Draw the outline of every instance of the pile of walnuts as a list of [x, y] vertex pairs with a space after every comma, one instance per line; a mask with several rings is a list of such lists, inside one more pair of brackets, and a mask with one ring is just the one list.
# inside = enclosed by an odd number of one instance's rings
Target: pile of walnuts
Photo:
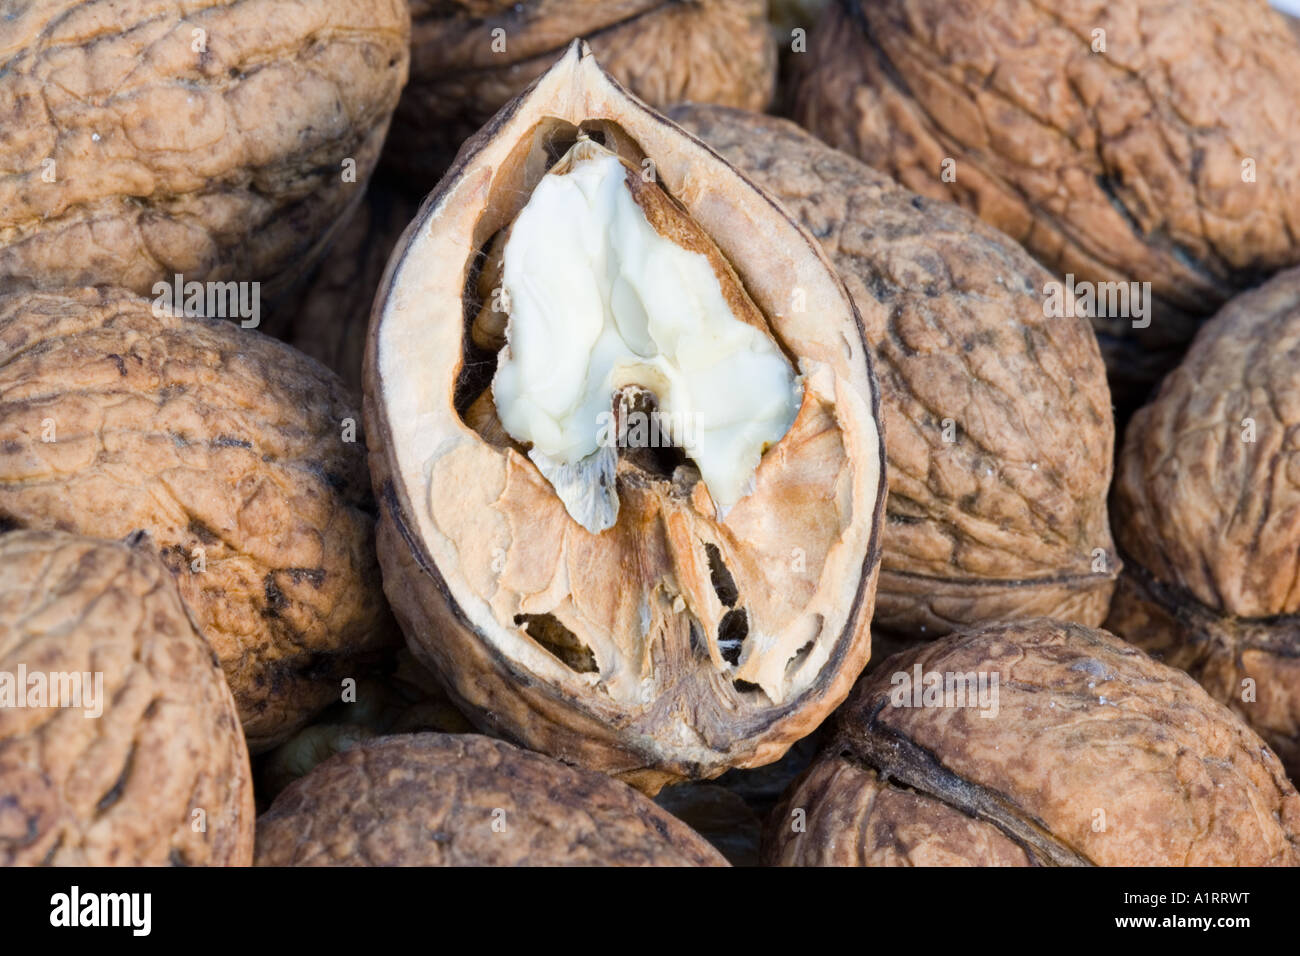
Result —
[[[314, 0], [276, 5], [224, 0], [163, 12], [148, 0], [33, 0], [0, 17], [0, 796], [0, 865], [1300, 866], [1300, 131], [1300, 30], [1262, 0], [1126, 0], [1054, 10], [1027, 0], [450, 0]], [[619, 356], [591, 393], [613, 440], [567, 455], [590, 407], [566, 395]]]

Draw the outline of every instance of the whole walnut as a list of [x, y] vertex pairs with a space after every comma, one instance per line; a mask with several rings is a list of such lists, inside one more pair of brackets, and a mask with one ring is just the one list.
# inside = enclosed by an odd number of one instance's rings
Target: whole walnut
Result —
[[1242, 716], [1277, 752], [1295, 780], [1300, 775], [1300, 270], [1291, 270], [1235, 299], [1201, 330], [1182, 364], [1165, 381], [1154, 401], [1133, 416], [1119, 462], [1114, 497], [1115, 525], [1126, 563], [1107, 626], [1160, 658], [1191, 673], [1214, 696]]
[[168, 572], [145, 535], [126, 543], [99, 541], [61, 532], [16, 531], [0, 535], [0, 865], [249, 865], [253, 854], [253, 793], [249, 759], [233, 702], [219, 665], [187, 611]]
[[1107, 519], [1114, 427], [1104, 369], [1093, 332], [1084, 319], [1047, 317], [1038, 292], [1052, 277], [1013, 242], [951, 203], [922, 198], [846, 155], [829, 148], [787, 121], [725, 108], [693, 105], [673, 109], [669, 114], [771, 194], [823, 244], [862, 316], [881, 386], [889, 486], [874, 629], [916, 637], [936, 635], [988, 620], [1048, 615], [1094, 626], [1104, 620], [1118, 567]]
[[1166, 666], [1107, 632], [1047, 619], [997, 624], [949, 636], [892, 658], [864, 678], [840, 713], [835, 737], [770, 818], [763, 851], [768, 863], [791, 865], [1092, 865], [1123, 866], [1300, 865], [1300, 798], [1276, 757], [1253, 732], [1182, 672]]
[[[1098, 285], [1097, 327], [1119, 405], [1139, 404], [1186, 347], [1198, 325], [1232, 295], [1300, 259], [1300, 98], [1296, 67], [1300, 48], [1282, 17], [1263, 0], [1124, 0], [1103, 4], [1045, 4], [1024, 0], [836, 0], [810, 37], [808, 54], [796, 57], [795, 116], [803, 126], [927, 196], [956, 200], [1022, 243], [1053, 272]], [[1150, 283], [1149, 311], [1120, 296], [1130, 282]]]
[[358, 200], [375, 164], [409, 67], [409, 13], [403, 0], [302, 0], [292, 4], [250, 0], [230, 0], [169, 6], [146, 0], [87, 3], [80, 0], [33, 0], [6, 5], [0, 21], [0, 243], [0, 291], [110, 284], [143, 294], [179, 273], [191, 281], [260, 282], [263, 301], [278, 297], [312, 259], [343, 211]]
[[373, 539], [374, 515], [359, 414], [337, 377], [285, 344], [230, 322], [172, 315], [149, 301], [117, 288], [0, 296], [0, 528], [56, 528], [114, 540], [142, 530], [152, 535], [206, 637], [223, 663], [252, 749], [264, 749], [284, 738], [339, 696], [341, 678], [355, 675], [360, 661], [396, 636], [382, 591]]
[[534, 0], [528, 3], [499, 0], [411, 0], [412, 30], [411, 81], [400, 100], [384, 161], [402, 172], [420, 196], [429, 191], [450, 164], [461, 144], [551, 65], [575, 37], [584, 37], [603, 66], [628, 90], [654, 107], [687, 101], [712, 102], [763, 110], [773, 96], [777, 55], [766, 17], [766, 0]]
[[326, 761], [285, 790], [257, 823], [256, 864], [264, 866], [352, 865], [447, 866], [674, 866], [727, 865], [705, 840], [635, 790], [600, 773], [576, 769], [498, 740], [475, 735], [414, 734], [369, 739]]

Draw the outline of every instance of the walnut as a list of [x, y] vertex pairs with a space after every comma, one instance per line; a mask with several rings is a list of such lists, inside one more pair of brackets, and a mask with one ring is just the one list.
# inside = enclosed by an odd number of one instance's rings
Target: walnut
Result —
[[409, 65], [409, 13], [403, 0], [306, 0], [291, 4], [229, 0], [168, 7], [146, 0], [87, 3], [80, 0], [35, 0], [6, 6], [0, 38], [0, 233], [0, 291], [107, 283], [149, 295], [155, 283], [182, 274], [186, 280], [258, 282], [263, 302], [278, 297], [317, 253], [330, 229], [362, 192], [379, 153]]
[[767, 862], [790, 865], [1091, 865], [1128, 866], [1300, 865], [1300, 799], [1277, 758], [1254, 733], [1182, 672], [1159, 663], [1106, 631], [1041, 619], [992, 625], [955, 634], [892, 658], [865, 678], [840, 713], [835, 737], [770, 818], [764, 852]]
[[1216, 698], [1238, 713], [1277, 751], [1294, 779], [1300, 779], [1300, 377], [1300, 270], [1292, 270], [1235, 299], [1201, 330], [1181, 365], [1166, 379], [1154, 401], [1135, 415], [1126, 435], [1114, 492], [1115, 523], [1126, 565], [1107, 626], [1160, 658], [1191, 673]]
[[87, 289], [50, 293], [20, 293], [0, 298], [0, 528], [70, 529], [96, 538], [119, 539], [139, 530], [149, 531], [227, 674], [251, 747], [261, 750], [283, 739], [340, 694], [340, 678], [354, 675], [358, 662], [396, 636], [383, 598], [373, 543], [373, 512], [360, 418], [336, 376], [276, 340], [226, 321], [174, 316], [123, 290]]
[[890, 482], [874, 628], [912, 637], [935, 636], [982, 621], [1050, 615], [1096, 627], [1106, 615], [1118, 566], [1106, 516], [1114, 431], [1105, 372], [1093, 333], [1085, 319], [1046, 317], [1038, 291], [1052, 278], [1017, 245], [954, 205], [916, 195], [784, 121], [720, 107], [684, 106], [670, 115], [778, 199], [824, 246], [862, 315], [881, 385]]
[[[479, 727], [566, 761], [618, 775], [654, 793], [662, 784], [775, 761], [841, 702], [866, 661], [884, 495], [878, 397], [859, 317], [818, 246], [779, 207], [712, 152], [623, 92], [577, 43], [559, 63], [472, 140], [395, 252], [370, 325], [365, 386], [372, 473], [380, 503], [379, 549], [386, 589], [414, 654], [444, 678], [456, 703]], [[597, 334], [601, 345], [588, 362], [580, 353]], [[662, 421], [665, 429], [655, 440], [646, 423]]]
[[233, 702], [219, 665], [187, 611], [172, 580], [146, 536], [135, 536], [130, 543], [97, 541], [61, 532], [13, 531], [0, 536], [0, 865], [249, 865], [253, 854], [253, 792], [249, 760]]
[[631, 788], [599, 773], [576, 769], [500, 741], [474, 735], [415, 734], [370, 739], [332, 758], [284, 791], [257, 823], [256, 864], [264, 866], [351, 865], [452, 866], [673, 866], [726, 865], [725, 860], [694, 832]]
[[837, 0], [812, 34], [795, 95], [797, 120], [832, 145], [852, 153], [926, 196], [957, 200], [1029, 248], [1052, 271], [1088, 284], [1149, 282], [1155, 304], [1144, 316], [1117, 296], [1095, 320], [1119, 405], [1139, 403], [1186, 347], [1198, 324], [1236, 292], [1300, 258], [1300, 127], [1289, 119], [1300, 114], [1300, 86], [1293, 81], [1300, 48], [1283, 19], [1262, 0], [1123, 0], [1106, 4], [1044, 4], [1026, 0], [998, 0], [977, 4], [937, 0]]
[[763, 110], [773, 95], [776, 66], [775, 49], [765, 17], [765, 0], [709, 0], [705, 3], [676, 0], [536, 0], [525, 4], [504, 0], [410, 0], [413, 23], [411, 81], [400, 101], [385, 159], [413, 182], [420, 195], [432, 188], [464, 141], [548, 68], [575, 37], [585, 37], [604, 67], [629, 91], [654, 107], [685, 101], [712, 102]]

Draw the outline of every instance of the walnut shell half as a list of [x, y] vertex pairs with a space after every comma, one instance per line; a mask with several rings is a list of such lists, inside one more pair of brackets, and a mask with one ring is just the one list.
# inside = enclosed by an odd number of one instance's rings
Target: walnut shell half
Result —
[[1119, 404], [1135, 405], [1177, 360], [1201, 321], [1239, 290], [1300, 259], [1300, 87], [1295, 68], [1300, 49], [1281, 16], [1261, 0], [1129, 0], [1107, 3], [1046, 4], [1027, 0], [837, 0], [810, 38], [796, 92], [796, 119], [815, 133], [928, 196], [957, 200], [1029, 248], [1051, 271], [1093, 283], [1149, 282], [1156, 306], [1145, 316], [1109, 314], [1095, 319]]
[[1039, 292], [1051, 276], [1016, 244], [951, 203], [922, 198], [848, 156], [829, 148], [788, 121], [720, 107], [691, 105], [673, 109], [669, 114], [774, 197], [821, 241], [861, 312], [880, 381], [889, 467], [889, 493], [874, 627], [913, 637], [937, 635], [990, 620], [1052, 616], [1096, 627], [1106, 615], [1118, 567], [1105, 508], [1115, 435], [1105, 371], [1094, 335], [1086, 319], [1045, 317]]
[[0, 528], [57, 528], [113, 540], [144, 529], [156, 540], [190, 607], [225, 668], [252, 748], [262, 749], [282, 739], [339, 695], [339, 678], [351, 675], [358, 656], [387, 643], [396, 635], [381, 590], [373, 542], [373, 511], [359, 417], [337, 377], [284, 344], [226, 321], [174, 316], [121, 289], [90, 289], [51, 293], [20, 293], [0, 298]]
[[607, 71], [632, 93], [656, 108], [684, 101], [713, 102], [759, 110], [768, 106], [775, 85], [776, 55], [765, 17], [765, 0], [535, 0], [526, 4], [503, 0], [411, 0], [412, 28], [411, 80], [398, 107], [384, 159], [410, 179], [421, 195], [432, 187], [449, 165], [460, 145], [555, 62], [573, 38], [584, 37]]
[[[622, 91], [577, 43], [557, 65], [473, 139], [398, 246], [376, 303], [367, 354], [365, 402], [373, 477], [381, 508], [379, 544], [385, 587], [414, 653], [447, 681], [457, 704], [483, 728], [567, 761], [624, 776], [651, 791], [671, 780], [715, 776], [732, 766], [758, 766], [776, 759], [840, 703], [867, 659], [884, 492], [878, 393], [857, 313], [817, 243], [761, 192], [699, 142]], [[586, 136], [586, 150], [599, 139], [629, 167], [615, 188], [658, 195], [655, 211], [680, 227], [655, 242], [690, 242], [747, 322], [733, 326], [749, 337], [757, 328], [801, 374], [802, 398], [792, 425], [758, 460], [752, 491], [723, 515], [691, 460], [618, 449], [616, 473], [598, 485], [619, 506], [616, 525], [597, 533], [570, 517], [569, 503], [495, 417], [488, 383], [501, 355], [478, 346], [477, 320], [487, 308], [480, 281], [496, 259], [493, 250], [544, 176]]]
[[416, 734], [371, 739], [329, 759], [284, 791], [257, 823], [256, 862], [259, 866], [353, 865], [422, 866], [726, 866], [726, 861], [704, 839], [631, 788], [596, 772], [579, 770], [497, 740], [474, 735]]
[[837, 736], [771, 816], [764, 846], [768, 862], [790, 865], [1300, 865], [1300, 796], [1286, 778], [1278, 759], [1255, 734], [1182, 672], [1159, 663], [1105, 631], [1042, 619], [962, 632], [891, 658], [864, 679], [840, 713]]
[[1294, 779], [1300, 779], [1300, 270], [1293, 269], [1233, 301], [1202, 329], [1180, 367], [1167, 378], [1153, 402], [1136, 413], [1127, 431], [1113, 495], [1117, 536], [1127, 564], [1107, 626], [1165, 661], [1188, 671], [1214, 696], [1242, 716], [1278, 752]]
[[182, 273], [187, 280], [261, 282], [264, 300], [276, 298], [316, 253], [331, 227], [364, 190], [408, 72], [410, 19], [404, 0], [225, 0], [170, 6], [150, 0], [32, 0], [7, 6], [0, 23], [0, 237], [0, 290], [111, 284], [147, 295], [155, 283]]
[[249, 865], [253, 855], [253, 787], [248, 755], [231, 696], [216, 658], [191, 619], [166, 568], [143, 535], [128, 544], [98, 541], [60, 532], [15, 531], [0, 536], [0, 865]]

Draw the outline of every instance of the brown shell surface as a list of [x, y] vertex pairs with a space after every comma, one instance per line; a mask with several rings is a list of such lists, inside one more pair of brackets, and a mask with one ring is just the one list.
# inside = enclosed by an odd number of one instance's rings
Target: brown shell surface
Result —
[[681, 866], [727, 865], [704, 839], [630, 787], [601, 774], [572, 768], [546, 757], [479, 735], [414, 734], [372, 739], [328, 760], [282, 793], [257, 825], [256, 864], [262, 866], [354, 865], [443, 866]]
[[988, 620], [1050, 616], [1096, 626], [1105, 618], [1118, 568], [1106, 512], [1115, 434], [1105, 373], [1093, 332], [1084, 319], [1046, 317], [1038, 291], [1052, 277], [1016, 244], [953, 204], [920, 197], [783, 120], [719, 107], [689, 105], [672, 110], [669, 115], [775, 197], [822, 243], [861, 312], [881, 387], [890, 484], [874, 627], [914, 636], [937, 635]]
[[[110, 284], [147, 294], [155, 283], [179, 273], [192, 280], [262, 281], [267, 300], [277, 295], [312, 258], [331, 226], [363, 192], [406, 78], [409, 60], [409, 13], [403, 0], [202, 0], [180, 6], [161, 0], [38, 0], [9, 6], [0, 26], [0, 150], [0, 290]], [[355, 164], [355, 180], [345, 181], [348, 160]]]
[[[770, 819], [764, 854], [771, 863], [878, 865], [917, 863], [1092, 865], [1300, 865], [1300, 796], [1260, 738], [1181, 671], [1163, 665], [1108, 632], [1044, 619], [995, 625], [956, 634], [892, 658], [864, 679], [839, 714], [838, 734]], [[919, 674], [953, 682], [952, 698], [917, 702], [902, 678]], [[975, 705], [956, 696], [956, 676], [998, 681], [996, 693]]]
[[18, 293], [0, 301], [0, 527], [60, 528], [114, 540], [144, 529], [155, 539], [202, 631], [221, 659], [252, 749], [262, 749], [282, 739], [339, 695], [339, 678], [349, 675], [356, 656], [390, 641], [394, 631], [383, 597], [373, 542], [374, 519], [359, 415], [336, 376], [276, 340], [228, 322], [155, 314], [150, 301], [120, 290], [86, 290], [57, 293]]
[[272, 312], [262, 329], [285, 341], [337, 373], [357, 402], [361, 399], [364, 350], [371, 308], [389, 257], [405, 229], [418, 212], [418, 204], [397, 189], [391, 181], [375, 180], [368, 186], [364, 201], [348, 214], [301, 291]]
[[[1120, 403], [1139, 403], [1190, 341], [1198, 324], [1236, 291], [1300, 259], [1300, 89], [1295, 68], [1300, 46], [1265, 0], [1127, 0], [1106, 4], [1044, 4], [1028, 0], [839, 0], [812, 33], [797, 83], [795, 115], [801, 124], [928, 197], [955, 199], [1026, 246], [1052, 271], [1092, 282], [1148, 281], [1157, 300], [1149, 327], [1137, 329], [1127, 317], [1095, 319]], [[944, 161], [955, 160], [955, 182], [942, 181]], [[1104, 31], [1105, 52], [1094, 52], [1099, 30]]]
[[433, 187], [463, 142], [557, 59], [573, 38], [584, 36], [604, 67], [631, 92], [656, 108], [685, 101], [714, 102], [761, 111], [772, 100], [777, 60], [762, 0], [709, 0], [701, 3], [676, 0], [539, 0], [524, 4], [503, 0], [412, 0], [412, 77], [398, 108], [385, 161], [406, 172], [421, 195]]
[[[653, 794], [661, 785], [774, 762], [842, 701], [867, 660], [885, 493], [878, 389], [857, 312], [817, 242], [771, 200], [703, 145], [619, 89], [582, 44], [574, 44], [557, 65], [469, 142], [394, 254], [371, 321], [365, 371], [365, 403], [372, 475], [380, 506], [378, 547], [387, 593], [413, 653], [445, 681], [454, 702], [483, 730], [574, 764], [615, 774]], [[465, 382], [495, 367], [496, 354], [472, 351], [478, 268], [495, 237], [513, 221], [543, 173], [588, 130], [638, 169], [651, 159], [660, 187], [711, 246], [708, 261], [802, 372], [803, 401], [791, 430], [761, 457], [752, 491], [722, 516], [689, 459], [667, 468], [620, 450], [614, 480], [620, 507], [615, 525], [596, 535], [574, 520], [522, 446], [477, 422], [486, 383], [471, 392]], [[796, 288], [805, 308], [789, 308]]]
[[171, 578], [146, 539], [130, 544], [92, 540], [61, 532], [17, 531], [0, 536], [0, 670], [14, 681], [23, 667], [29, 683], [18, 694], [30, 693], [32, 675], [70, 677], [102, 681], [97, 704], [91, 707], [9, 706], [0, 709], [0, 865], [247, 865], [252, 862], [254, 829], [253, 792], [248, 755], [231, 696], [217, 661], [188, 613]]
[[1291, 270], [1233, 301], [1202, 329], [1181, 365], [1166, 380], [1154, 401], [1133, 416], [1117, 471], [1114, 506], [1118, 540], [1128, 565], [1107, 627], [1193, 675], [1217, 698], [1240, 714], [1277, 750], [1294, 777], [1300, 777], [1300, 288], [1300, 270]]

